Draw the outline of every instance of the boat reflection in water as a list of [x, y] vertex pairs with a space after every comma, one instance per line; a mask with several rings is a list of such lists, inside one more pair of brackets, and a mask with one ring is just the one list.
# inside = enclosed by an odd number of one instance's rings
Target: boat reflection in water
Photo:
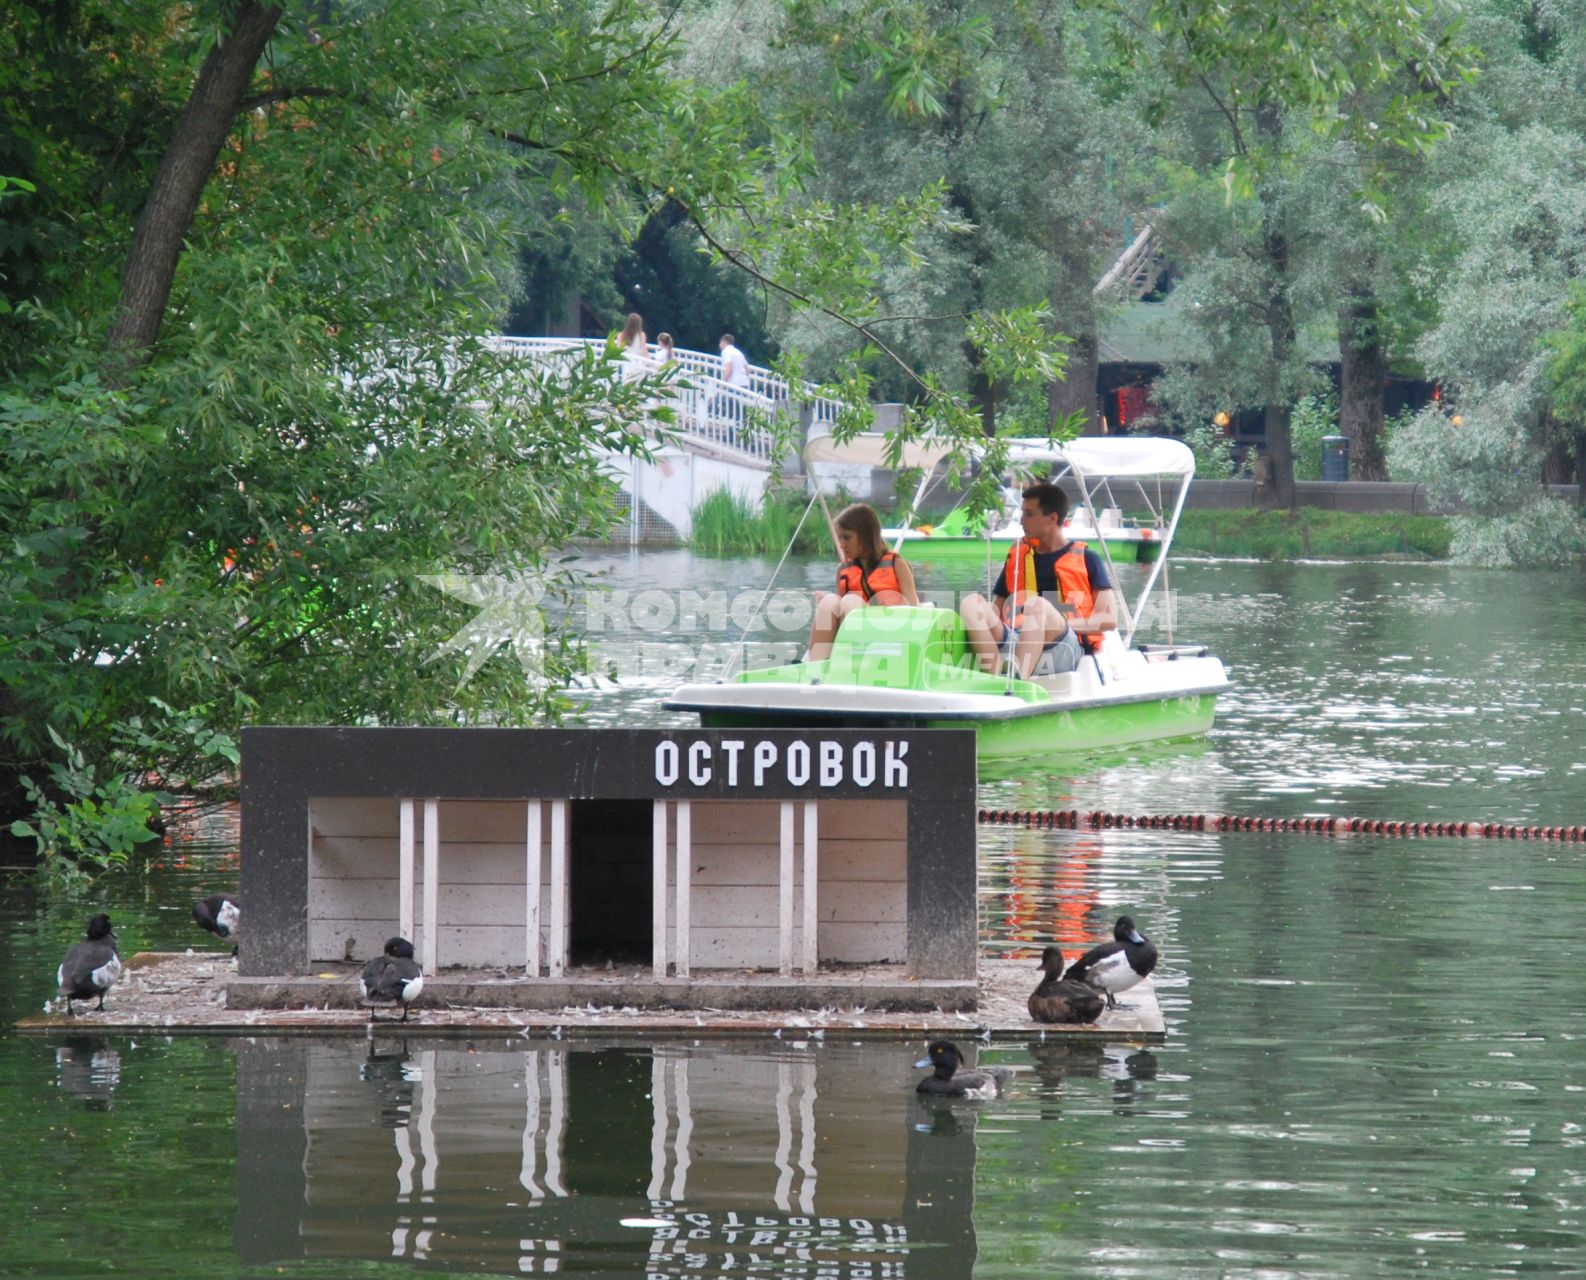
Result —
[[752, 1048], [663, 1043], [584, 1048], [552, 1041], [476, 1042], [407, 1033], [352, 1043], [264, 1037], [233, 1042], [238, 1064], [236, 1241], [242, 1263], [253, 1267], [301, 1258], [402, 1259], [463, 1271], [653, 1276], [965, 1277], [977, 1253], [972, 1215], [976, 1124], [984, 1104], [927, 1107], [914, 1095], [916, 1043], [830, 1047], [817, 1040]]

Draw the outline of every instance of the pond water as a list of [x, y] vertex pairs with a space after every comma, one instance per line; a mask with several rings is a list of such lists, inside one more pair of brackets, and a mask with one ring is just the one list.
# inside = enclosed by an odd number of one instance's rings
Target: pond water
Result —
[[[385, 1276], [425, 1270], [479, 1274], [915, 1277], [1476, 1277], [1586, 1274], [1586, 1010], [1577, 940], [1586, 892], [1586, 845], [1541, 842], [980, 828], [982, 942], [987, 955], [1028, 956], [1051, 938], [1075, 947], [1128, 910], [1163, 950], [1157, 981], [1169, 1037], [1153, 1048], [996, 1042], [969, 1051], [1017, 1072], [1008, 1099], [928, 1107], [912, 1094], [919, 1043], [842, 1043], [795, 1029], [766, 1042], [445, 1039], [416, 1028], [357, 1040], [159, 1036], [0, 1037], [0, 1275]], [[1174, 568], [1178, 637], [1210, 642], [1237, 683], [1206, 742], [1087, 761], [1030, 761], [981, 782], [986, 807], [1586, 823], [1586, 600], [1578, 575], [1478, 573], [1439, 565], [1187, 563]], [[759, 594], [771, 564], [653, 553], [588, 556], [602, 598], [580, 606], [621, 679], [587, 697], [589, 723], [669, 724], [659, 701], [688, 664], [717, 662], [750, 611], [713, 620], [711, 592]], [[207, 945], [187, 919], [198, 891], [235, 886], [236, 854], [224, 841], [168, 848], [147, 875], [105, 884], [85, 902], [49, 903], [13, 883], [0, 900], [0, 1013], [6, 1025], [44, 1003], [62, 950], [101, 903], [115, 916], [123, 950]], [[800, 598], [830, 575], [824, 564], [783, 567], [784, 612], [751, 627], [754, 641], [791, 644]], [[932, 595], [965, 590], [972, 571], [924, 571]]]

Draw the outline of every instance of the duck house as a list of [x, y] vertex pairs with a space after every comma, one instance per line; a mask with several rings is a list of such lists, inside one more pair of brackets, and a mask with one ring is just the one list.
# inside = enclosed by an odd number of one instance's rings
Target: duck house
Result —
[[249, 934], [228, 999], [233, 1007], [264, 1007], [285, 981], [377, 955], [389, 936], [412, 940], [432, 993], [463, 1003], [533, 1008], [568, 1003], [777, 1008], [839, 1002], [898, 1008], [971, 1007], [976, 981], [975, 749], [972, 731], [862, 730], [360, 729], [261, 727], [243, 733], [241, 898], [249, 904]]

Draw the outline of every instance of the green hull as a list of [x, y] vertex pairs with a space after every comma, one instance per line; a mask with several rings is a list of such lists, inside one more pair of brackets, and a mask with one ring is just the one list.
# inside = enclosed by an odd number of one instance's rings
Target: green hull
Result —
[[[1192, 738], [1212, 728], [1217, 693], [1228, 686], [1219, 663], [1213, 671], [1191, 670], [1189, 662], [1160, 669], [1175, 673], [1169, 682], [1140, 679], [1117, 701], [1108, 681], [1082, 667], [1060, 697], [1038, 682], [985, 673], [970, 657], [960, 616], [948, 609], [868, 607], [848, 615], [827, 659], [743, 672], [725, 686], [683, 686], [667, 706], [696, 711], [708, 728], [975, 728], [982, 759], [1046, 759], [1056, 755], [1088, 754], [1147, 742]], [[1144, 668], [1144, 656], [1136, 652], [1132, 659]]]
[[[975, 722], [978, 755], [983, 759], [1085, 754], [1141, 743], [1196, 737], [1209, 732], [1215, 716], [1216, 694], [1198, 694], [1107, 706], [1054, 710], [1049, 714], [1028, 715], [1008, 720]], [[723, 729], [848, 727], [853, 728], [907, 727], [924, 728], [967, 728], [965, 720], [877, 720], [873, 718], [767, 713], [743, 714], [701, 710], [702, 727]]]
[[[1005, 559], [1012, 542], [1008, 539], [991, 539], [989, 547], [986, 539], [966, 536], [933, 535], [909, 537], [902, 545], [901, 554], [910, 561], [920, 563], [961, 563], [987, 560], [988, 554], [993, 565], [1000, 565]], [[1105, 542], [1108, 554], [1114, 563], [1151, 563], [1158, 559], [1163, 545], [1162, 541], [1107, 538]]]

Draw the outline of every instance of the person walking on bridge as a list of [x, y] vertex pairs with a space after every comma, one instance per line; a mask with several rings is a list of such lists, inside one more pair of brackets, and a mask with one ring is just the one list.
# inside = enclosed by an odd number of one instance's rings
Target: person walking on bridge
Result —
[[[743, 353], [735, 344], [734, 336], [729, 332], [721, 335], [719, 341], [721, 360], [721, 381], [740, 392], [747, 392], [750, 385], [749, 363]], [[718, 394], [712, 407], [712, 415], [727, 420], [726, 441], [730, 444], [737, 444], [738, 427], [742, 424], [745, 400], [741, 394]]]

